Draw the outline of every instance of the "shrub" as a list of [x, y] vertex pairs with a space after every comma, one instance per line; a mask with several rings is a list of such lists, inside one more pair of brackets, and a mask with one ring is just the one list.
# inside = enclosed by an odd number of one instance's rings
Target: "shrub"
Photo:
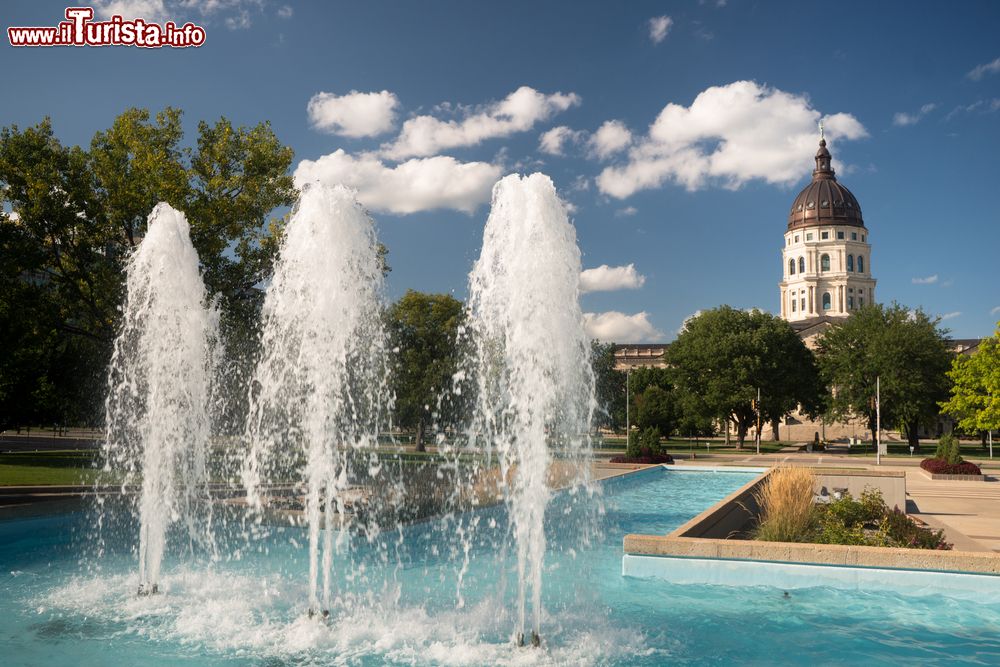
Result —
[[982, 473], [980, 468], [977, 464], [963, 461], [956, 464], [949, 463], [948, 461], [937, 458], [929, 458], [922, 461], [920, 465], [925, 470], [933, 474], [974, 475], [981, 475]]
[[940, 439], [935, 451], [933, 458], [945, 460], [950, 454], [954, 440], [956, 440], [953, 434], [948, 433], [942, 436]]
[[617, 456], [609, 458], [609, 462], [614, 463], [652, 464], [671, 464], [675, 462], [669, 453], [662, 453], [652, 456], [638, 456], [634, 457], [624, 456]]
[[665, 452], [660, 442], [660, 430], [655, 427], [649, 427], [640, 432], [634, 432], [629, 433], [626, 447], [625, 456], [616, 456], [609, 460], [614, 463], [673, 463], [672, 457]]
[[647, 427], [640, 435], [639, 440], [643, 456], [654, 456], [658, 455], [663, 451], [660, 442], [660, 430], [656, 427]]
[[814, 521], [814, 509], [813, 500], [815, 476], [811, 469], [798, 467], [781, 467], [773, 470], [758, 489], [754, 491], [754, 497], [760, 509], [760, 521], [754, 535], [757, 540], [784, 542], [808, 541]]
[[637, 431], [630, 431], [627, 436], [627, 441], [626, 445], [625, 456], [629, 458], [636, 458], [642, 456], [640, 437], [640, 433]]
[[943, 531], [935, 531], [919, 526], [897, 508], [889, 509], [885, 504], [880, 491], [868, 488], [857, 501], [848, 494], [827, 505], [817, 507], [817, 528], [814, 540], [819, 543], [931, 549], [950, 549], [951, 545], [944, 541]]
[[952, 437], [952, 439], [947, 457], [947, 461], [949, 464], [956, 465], [960, 464], [964, 462], [961, 454], [960, 441], [956, 438]]

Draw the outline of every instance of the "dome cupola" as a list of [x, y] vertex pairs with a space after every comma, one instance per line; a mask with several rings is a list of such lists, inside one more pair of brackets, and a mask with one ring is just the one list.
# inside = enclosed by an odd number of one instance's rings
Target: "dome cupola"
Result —
[[848, 189], [838, 182], [831, 164], [831, 156], [824, 137], [820, 142], [815, 158], [816, 165], [811, 183], [800, 192], [793, 202], [789, 216], [788, 229], [827, 224], [834, 225], [843, 225], [864, 226], [860, 205], [855, 197]]

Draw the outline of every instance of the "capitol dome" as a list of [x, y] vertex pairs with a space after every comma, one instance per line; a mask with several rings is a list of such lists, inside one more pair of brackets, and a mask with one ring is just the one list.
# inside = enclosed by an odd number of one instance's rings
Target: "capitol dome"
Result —
[[821, 139], [815, 158], [817, 167], [813, 172], [813, 180], [796, 197], [789, 212], [788, 229], [819, 225], [850, 225], [864, 227], [861, 208], [856, 198], [848, 189], [838, 182], [831, 166], [831, 155], [827, 148], [825, 139]]

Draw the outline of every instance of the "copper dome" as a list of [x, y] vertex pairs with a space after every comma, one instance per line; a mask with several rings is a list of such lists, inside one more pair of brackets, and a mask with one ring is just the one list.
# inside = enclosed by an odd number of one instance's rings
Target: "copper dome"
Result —
[[816, 164], [812, 182], [804, 188], [794, 200], [789, 216], [788, 229], [827, 224], [864, 226], [860, 205], [852, 193], [836, 180], [834, 171], [831, 166], [831, 156], [826, 147], [825, 139], [821, 139], [820, 147], [815, 156]]

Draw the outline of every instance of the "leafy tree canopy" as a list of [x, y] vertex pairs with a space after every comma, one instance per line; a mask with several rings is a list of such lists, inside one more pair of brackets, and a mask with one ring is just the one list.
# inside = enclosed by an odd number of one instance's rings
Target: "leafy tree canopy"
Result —
[[444, 427], [458, 417], [459, 406], [455, 400], [438, 401], [443, 392], [450, 388], [459, 363], [458, 333], [466, 315], [462, 302], [447, 294], [428, 294], [409, 290], [390, 307], [387, 316], [387, 324], [393, 346], [398, 349], [393, 377], [395, 396], [395, 420], [397, 425], [406, 428], [415, 428], [417, 433], [417, 450], [423, 451], [424, 428], [434, 422]]
[[666, 355], [668, 364], [672, 369], [676, 387], [681, 393], [680, 402], [696, 414], [720, 419], [731, 418], [736, 422], [739, 446], [742, 447], [747, 432], [757, 417], [753, 404], [759, 388], [761, 397], [760, 411], [763, 422], [782, 417], [800, 405], [810, 414], [820, 410], [820, 387], [815, 359], [789, 324], [781, 319], [758, 310], [746, 311], [722, 306], [705, 312], [688, 321], [678, 338], [668, 348]]
[[952, 356], [944, 331], [938, 325], [939, 321], [920, 310], [911, 310], [895, 303], [890, 306], [880, 304], [865, 306], [844, 321], [829, 328], [818, 340], [817, 353], [822, 374], [828, 386], [830, 412], [835, 418], [864, 417], [875, 438], [876, 410], [873, 402], [876, 392], [876, 378], [880, 379], [881, 415], [883, 425], [896, 425], [907, 434], [911, 445], [918, 446], [918, 428], [938, 415], [938, 404], [947, 398], [949, 383], [947, 372], [951, 365]]
[[993, 336], [983, 340], [972, 355], [956, 355], [948, 375], [953, 383], [950, 398], [941, 403], [942, 412], [953, 416], [963, 430], [970, 432], [1000, 430], [1000, 324], [998, 330]]

